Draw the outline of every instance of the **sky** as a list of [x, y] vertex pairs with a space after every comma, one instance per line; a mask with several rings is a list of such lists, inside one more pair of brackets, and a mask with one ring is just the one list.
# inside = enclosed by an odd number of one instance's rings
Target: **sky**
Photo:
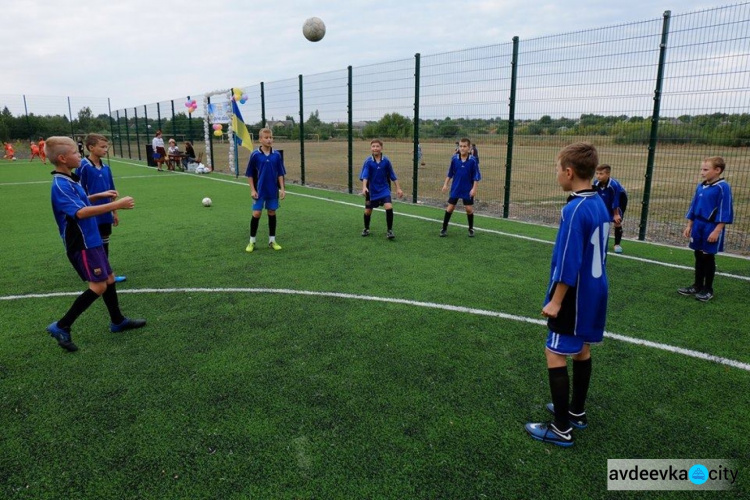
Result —
[[[4, 96], [70, 96], [74, 98], [110, 98], [112, 109], [159, 102], [236, 86], [247, 86], [335, 70], [413, 58], [415, 53], [432, 54], [508, 42], [515, 36], [525, 39], [660, 18], [666, 9], [678, 14], [726, 5], [715, 0], [633, 0], [625, 2], [590, 0], [453, 0], [335, 0], [323, 1], [281, 0], [258, 2], [215, 0], [119, 0], [0, 0], [2, 23], [0, 34], [0, 100]], [[324, 20], [327, 30], [324, 40], [316, 43], [308, 42], [300, 32], [305, 19], [314, 16]]]

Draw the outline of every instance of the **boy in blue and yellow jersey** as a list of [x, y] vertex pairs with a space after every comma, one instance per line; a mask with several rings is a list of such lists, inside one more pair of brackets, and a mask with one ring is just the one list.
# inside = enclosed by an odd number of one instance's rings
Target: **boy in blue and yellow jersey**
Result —
[[362, 194], [366, 197], [364, 217], [364, 229], [361, 236], [369, 236], [372, 210], [383, 205], [386, 212], [387, 234], [387, 239], [394, 239], [393, 226], [393, 211], [390, 184], [391, 180], [395, 183], [397, 197], [402, 199], [403, 193], [392, 165], [388, 157], [382, 154], [383, 142], [379, 139], [373, 139], [370, 144], [372, 155], [365, 160], [360, 177], [363, 183]]
[[[76, 172], [84, 189], [89, 196], [111, 190], [116, 190], [111, 170], [109, 166], [102, 161], [107, 154], [109, 145], [108, 140], [105, 136], [91, 133], [87, 135], [83, 143], [89, 154], [88, 158], [83, 158]], [[112, 232], [112, 226], [119, 226], [119, 218], [116, 211], [111, 211], [96, 216], [96, 220], [102, 240], [105, 252], [109, 259], [109, 243]], [[110, 200], [106, 198], [99, 198], [92, 204], [97, 205], [107, 204]], [[115, 281], [119, 283], [126, 280], [126, 276], [116, 276]]]
[[72, 352], [78, 350], [71, 337], [71, 328], [76, 319], [101, 296], [108, 310], [111, 319], [110, 332], [119, 332], [145, 326], [146, 320], [126, 318], [120, 311], [114, 276], [105, 252], [96, 220], [98, 215], [120, 209], [132, 209], [134, 205], [133, 197], [126, 197], [100, 205], [91, 206], [91, 201], [117, 199], [118, 191], [110, 190], [88, 196], [72, 171], [80, 165], [81, 157], [75, 142], [70, 137], [49, 137], [46, 143], [46, 154], [55, 166], [51, 192], [52, 209], [69, 260], [82, 279], [88, 283], [88, 289], [79, 296], [65, 315], [48, 326], [47, 330], [63, 349]]
[[251, 196], [253, 200], [250, 239], [245, 251], [249, 253], [254, 252], [256, 241], [256, 236], [264, 205], [268, 216], [269, 238], [269, 247], [275, 250], [283, 249], [275, 240], [277, 222], [276, 217], [276, 212], [279, 207], [279, 200], [285, 198], [284, 177], [286, 173], [282, 157], [279, 152], [273, 149], [273, 136], [270, 129], [264, 128], [259, 131], [259, 139], [261, 146], [251, 154], [245, 174], [251, 189]]
[[467, 214], [469, 228], [468, 232], [469, 238], [474, 236], [473, 222], [474, 218], [474, 199], [481, 176], [477, 159], [470, 154], [472, 144], [468, 138], [462, 138], [459, 142], [459, 153], [453, 156], [442, 189], [443, 194], [448, 191], [448, 183], [452, 181], [448, 203], [444, 216], [443, 226], [440, 232], [441, 237], [447, 236], [447, 230], [450, 219], [459, 199], [461, 199]]
[[724, 250], [724, 241], [725, 225], [733, 223], [733, 200], [729, 184], [721, 177], [726, 167], [724, 159], [720, 157], [708, 157], [702, 163], [700, 173], [704, 181], [698, 185], [686, 216], [688, 221], [682, 235], [690, 239], [689, 247], [694, 250], [695, 260], [695, 280], [692, 286], [678, 289], [678, 293], [688, 296], [693, 294], [697, 300], [705, 302], [712, 299], [714, 295], [713, 284], [716, 269], [715, 254]]
[[627, 193], [624, 187], [615, 179], [611, 177], [611, 165], [602, 164], [596, 167], [596, 179], [593, 183], [594, 188], [602, 198], [610, 214], [611, 220], [614, 224], [614, 252], [619, 254], [623, 252], [621, 241], [623, 233], [622, 224], [625, 211], [627, 207]]
[[[610, 218], [603, 201], [590, 186], [598, 161], [596, 148], [588, 143], [575, 143], [558, 152], [556, 169], [558, 182], [564, 191], [573, 191], [561, 213], [560, 225], [552, 255], [550, 278], [542, 313], [548, 320], [548, 336], [545, 350], [552, 401], [546, 407], [554, 416], [554, 421], [549, 423], [527, 423], [525, 429], [532, 438], [566, 447], [573, 445], [572, 427], [581, 428], [588, 427], [585, 405], [591, 374], [591, 361], [590, 344], [602, 342], [607, 312], [608, 285], [605, 267]], [[573, 360], [573, 382], [571, 399], [567, 363], [569, 355]]]

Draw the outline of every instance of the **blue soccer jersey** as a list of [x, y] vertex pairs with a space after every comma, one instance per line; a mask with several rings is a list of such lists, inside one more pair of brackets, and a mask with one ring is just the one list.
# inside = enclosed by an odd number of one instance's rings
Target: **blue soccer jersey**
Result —
[[391, 162], [387, 156], [383, 155], [379, 163], [371, 156], [366, 159], [362, 167], [361, 179], [368, 179], [368, 186], [371, 201], [379, 200], [387, 197], [391, 195], [390, 186], [390, 181], [396, 181], [397, 177], [393, 169]]
[[724, 251], [725, 230], [722, 231], [717, 241], [712, 243], [708, 241], [709, 236], [716, 228], [719, 223], [729, 224], [733, 223], [733, 199], [729, 184], [723, 178], [711, 183], [704, 182], [698, 185], [687, 214], [686, 218], [694, 222], [692, 228], [690, 238], [690, 248], [712, 254]]
[[91, 205], [84, 189], [78, 182], [78, 177], [69, 175], [59, 172], [53, 172], [53, 180], [51, 190], [51, 198], [53, 213], [66, 249], [68, 253], [79, 251], [85, 248], [92, 248], [103, 245], [95, 217], [79, 219], [75, 216], [79, 210]]
[[623, 196], [627, 196], [624, 188], [615, 178], [610, 178], [607, 183], [601, 183], [596, 179], [592, 185], [604, 202], [605, 205], [611, 216], [613, 216], [616, 209], [620, 208], [623, 213], [625, 208], [620, 206]]
[[[88, 158], [84, 158], [76, 171], [76, 173], [80, 179], [80, 183], [88, 195], [100, 193], [109, 190], [114, 190], [115, 187], [110, 167], [102, 162], [102, 168], [96, 167]], [[97, 224], [112, 224], [114, 221], [112, 211], [96, 216]], [[104, 198], [92, 202], [93, 205], [100, 205], [110, 203], [112, 200]]]
[[478, 164], [478, 160], [473, 156], [468, 156], [466, 160], [462, 160], [459, 154], [453, 156], [447, 173], [447, 177], [452, 179], [450, 194], [450, 198], [458, 198], [467, 199], [471, 197], [470, 193], [475, 181], [481, 181], [481, 175]]
[[608, 284], [605, 266], [610, 220], [609, 214], [600, 197], [592, 190], [582, 190], [571, 195], [561, 214], [560, 225], [552, 255], [549, 285], [544, 305], [550, 302], [557, 283], [562, 282], [569, 286], [557, 318], [548, 318], [548, 326], [551, 331], [558, 334], [579, 336], [588, 342], [601, 342], [605, 326], [608, 292]]
[[286, 175], [285, 167], [282, 159], [280, 153], [272, 148], [269, 154], [264, 153], [260, 147], [252, 152], [247, 167], [245, 177], [252, 177], [259, 199], [277, 199], [279, 196], [279, 178]]
[[700, 183], [697, 187], [686, 217], [688, 220], [700, 220], [706, 222], [731, 224], [733, 221], [733, 202], [731, 190], [729, 185], [724, 179], [720, 179], [710, 184], [704, 183]]

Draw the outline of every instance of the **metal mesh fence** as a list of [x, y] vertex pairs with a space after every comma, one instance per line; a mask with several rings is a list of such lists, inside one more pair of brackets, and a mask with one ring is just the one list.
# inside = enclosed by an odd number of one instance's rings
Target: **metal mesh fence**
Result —
[[[735, 5], [675, 15], [645, 21], [450, 52], [297, 77], [242, 88], [249, 100], [239, 108], [254, 139], [263, 123], [273, 130], [276, 148], [283, 150], [289, 181], [341, 189], [359, 189], [358, 177], [363, 160], [369, 155], [369, 138], [378, 137], [385, 141], [384, 153], [390, 157], [409, 200], [442, 205], [446, 199], [440, 189], [458, 138], [467, 137], [477, 145], [483, 178], [476, 200], [479, 212], [556, 225], [564, 198], [554, 179], [555, 156], [561, 148], [580, 139], [596, 144], [602, 162], [612, 166], [612, 175], [627, 188], [630, 201], [624, 224], [626, 236], [683, 244], [684, 216], [697, 183], [702, 158], [722, 155], [728, 163], [725, 175], [734, 193], [735, 223], [727, 227], [727, 251], [750, 254], [750, 2]], [[184, 98], [110, 111], [108, 99], [79, 99], [0, 95], [0, 137], [26, 141], [38, 135], [64, 134], [74, 136], [93, 131], [111, 134], [114, 155], [148, 161], [146, 148], [158, 128], [181, 143], [192, 141], [198, 153], [205, 152], [202, 96], [194, 96], [199, 107], [190, 114]], [[230, 172], [227, 137], [209, 137], [215, 169]], [[239, 174], [243, 173], [250, 152], [238, 148]]]
[[[517, 218], [548, 223], [557, 223], [563, 201], [554, 173], [556, 153], [566, 145], [579, 140], [592, 142], [598, 147], [600, 162], [612, 166], [612, 176], [620, 181], [634, 201], [643, 196], [643, 175], [648, 153], [642, 142], [648, 142], [648, 128], [642, 129], [645, 134], [638, 144], [617, 144], [612, 135], [615, 124], [646, 122], [653, 111], [653, 91], [659, 52], [662, 21], [654, 20], [645, 22], [539, 38], [520, 42], [517, 85], [516, 122], [510, 215]], [[635, 202], [630, 204], [623, 226], [627, 236], [636, 235], [641, 206]]]
[[648, 235], [651, 239], [670, 242], [685, 242], [681, 234], [685, 224], [684, 215], [700, 178], [699, 171], [702, 158], [721, 155], [728, 162], [724, 176], [730, 184], [734, 195], [735, 223], [726, 227], [726, 246], [735, 250], [750, 251], [749, 229], [750, 223], [750, 103], [750, 3], [673, 16], [669, 32], [668, 55], [666, 60], [659, 142], [657, 149], [652, 199], [649, 209]]
[[511, 75], [512, 44], [501, 44], [421, 57], [420, 72], [420, 147], [422, 156], [419, 162], [419, 198], [428, 203], [442, 203], [447, 198], [441, 191], [458, 138], [467, 137], [476, 145], [482, 176], [481, 186], [475, 201], [476, 208], [481, 211], [501, 214], [507, 149], [508, 113], [508, 99]]

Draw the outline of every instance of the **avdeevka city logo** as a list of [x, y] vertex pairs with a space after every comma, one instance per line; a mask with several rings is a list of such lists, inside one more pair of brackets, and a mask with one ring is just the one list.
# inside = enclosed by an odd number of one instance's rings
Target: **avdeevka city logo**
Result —
[[708, 480], [708, 469], [704, 466], [700, 464], [696, 464], [690, 468], [688, 473], [689, 479], [693, 484], [700, 485], [704, 483]]

